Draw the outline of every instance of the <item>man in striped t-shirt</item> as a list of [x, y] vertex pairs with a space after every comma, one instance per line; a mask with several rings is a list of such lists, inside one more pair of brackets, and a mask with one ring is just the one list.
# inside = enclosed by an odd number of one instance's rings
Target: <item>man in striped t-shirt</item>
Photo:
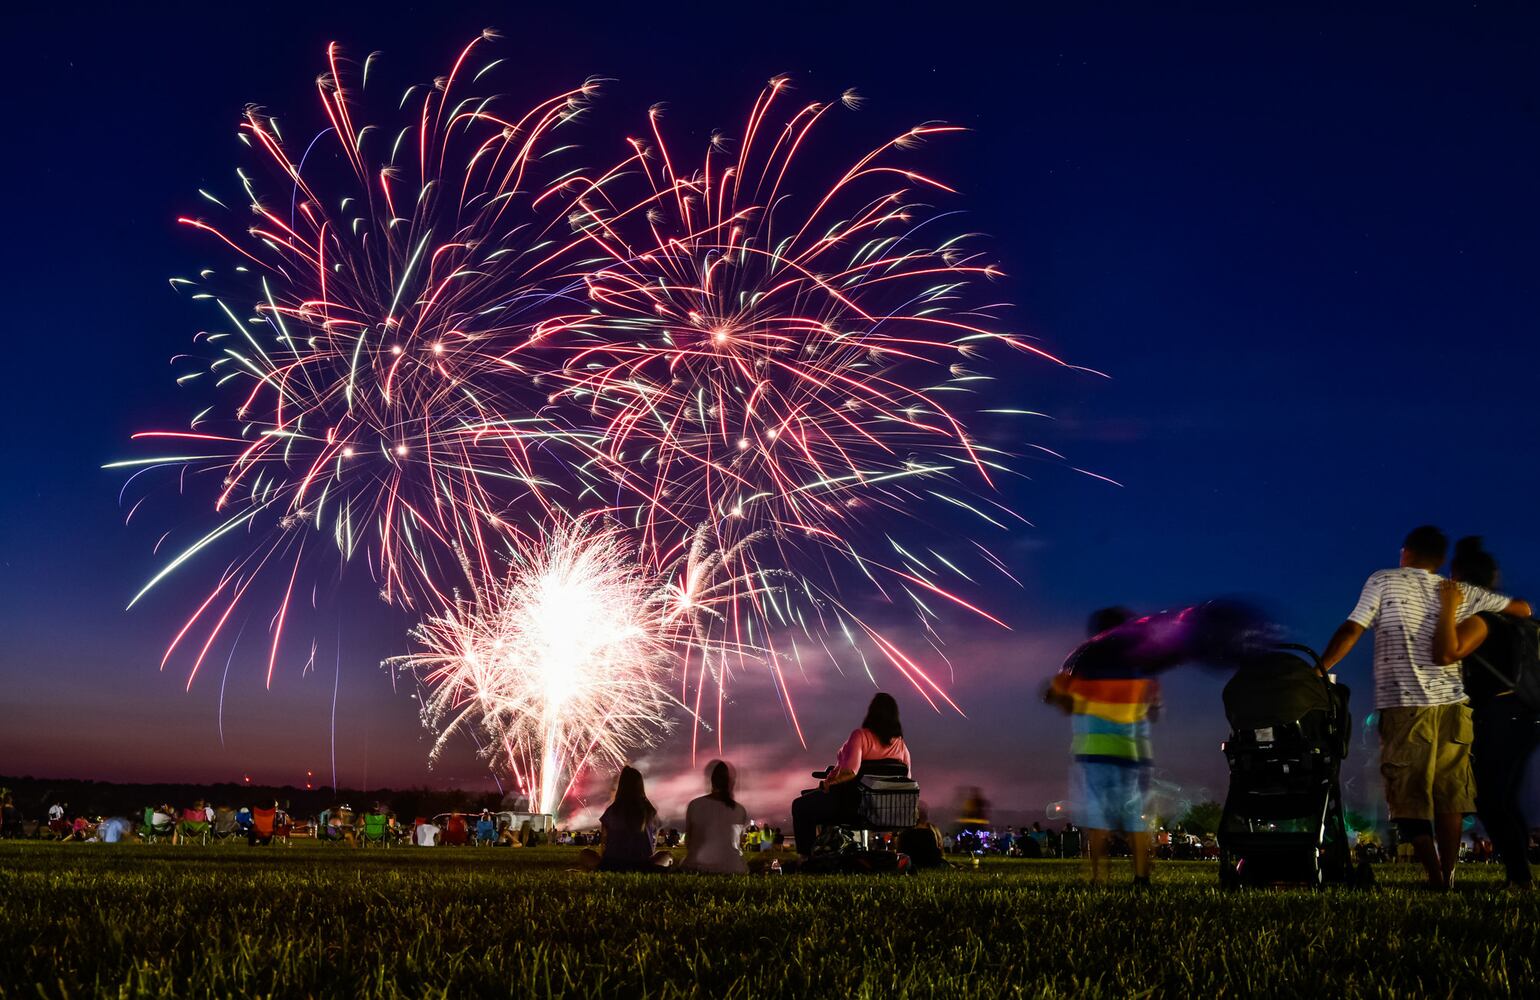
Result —
[[[1341, 661], [1367, 629], [1374, 628], [1374, 701], [1380, 717], [1381, 771], [1391, 819], [1396, 822], [1403, 838], [1410, 840], [1433, 885], [1446, 889], [1451, 884], [1464, 815], [1476, 811], [1470, 761], [1472, 718], [1463, 687], [1460, 663], [1441, 663], [1434, 652], [1442, 580], [1436, 573], [1447, 553], [1448, 539], [1436, 526], [1422, 526], [1409, 533], [1402, 547], [1399, 568], [1375, 572], [1366, 583], [1355, 608], [1329, 642], [1322, 659], [1324, 671]], [[1478, 613], [1496, 611], [1528, 617], [1529, 605], [1462, 583], [1463, 594], [1456, 617], [1459, 621]]]

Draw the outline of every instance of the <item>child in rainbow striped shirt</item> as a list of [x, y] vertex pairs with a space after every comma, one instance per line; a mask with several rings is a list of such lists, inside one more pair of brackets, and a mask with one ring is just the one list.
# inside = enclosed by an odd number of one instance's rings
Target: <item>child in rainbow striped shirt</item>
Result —
[[1149, 824], [1149, 786], [1153, 759], [1149, 728], [1159, 709], [1159, 683], [1132, 664], [1125, 643], [1105, 634], [1135, 618], [1128, 609], [1114, 607], [1098, 611], [1089, 618], [1088, 630], [1091, 640], [1075, 649], [1045, 691], [1044, 700], [1071, 714], [1073, 734], [1070, 797], [1082, 826], [1088, 831], [1091, 881], [1096, 885], [1103, 881], [1108, 840], [1113, 830], [1130, 836], [1136, 885], [1148, 886], [1151, 858]]

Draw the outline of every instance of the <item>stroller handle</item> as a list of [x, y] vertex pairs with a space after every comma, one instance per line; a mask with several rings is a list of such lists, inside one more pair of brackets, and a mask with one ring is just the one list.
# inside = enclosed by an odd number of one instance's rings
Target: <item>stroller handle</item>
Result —
[[1307, 654], [1314, 669], [1319, 673], [1322, 665], [1321, 657], [1312, 647], [1297, 643], [1283, 643], [1276, 645], [1276, 649]]

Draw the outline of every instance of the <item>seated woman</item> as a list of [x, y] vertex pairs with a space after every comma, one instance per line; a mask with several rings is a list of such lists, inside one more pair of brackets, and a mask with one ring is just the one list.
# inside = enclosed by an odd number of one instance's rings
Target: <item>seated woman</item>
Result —
[[614, 801], [600, 817], [602, 853], [586, 847], [579, 855], [579, 865], [586, 870], [615, 871], [663, 871], [673, 863], [673, 856], [664, 851], [654, 852], [653, 847], [660, 824], [656, 810], [647, 797], [641, 772], [627, 765], [619, 773]]
[[856, 788], [853, 782], [865, 761], [900, 760], [907, 770], [912, 762], [903, 738], [896, 700], [890, 694], [878, 693], [873, 697], [861, 726], [853, 732], [839, 751], [835, 768], [821, 783], [819, 789], [802, 795], [791, 804], [796, 851], [805, 858], [811, 855], [819, 825], [837, 822], [847, 817], [853, 807]]
[[747, 822], [746, 809], [733, 798], [733, 778], [730, 767], [719, 759], [706, 767], [710, 788], [709, 794], [693, 799], [687, 807], [684, 870], [703, 873], [742, 874], [748, 872], [744, 857], [739, 847], [740, 836]]

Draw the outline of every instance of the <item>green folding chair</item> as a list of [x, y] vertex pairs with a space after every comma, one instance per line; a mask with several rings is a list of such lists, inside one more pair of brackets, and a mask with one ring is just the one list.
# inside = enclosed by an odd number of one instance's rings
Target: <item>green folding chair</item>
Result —
[[361, 846], [376, 844], [383, 847], [389, 847], [388, 828], [388, 816], [371, 811], [362, 817], [361, 834]]
[[153, 807], [146, 807], [140, 831], [140, 835], [146, 843], [156, 843], [161, 837], [171, 837], [175, 829], [175, 820], [171, 820], [161, 824], [156, 824], [154, 816], [157, 810]]

